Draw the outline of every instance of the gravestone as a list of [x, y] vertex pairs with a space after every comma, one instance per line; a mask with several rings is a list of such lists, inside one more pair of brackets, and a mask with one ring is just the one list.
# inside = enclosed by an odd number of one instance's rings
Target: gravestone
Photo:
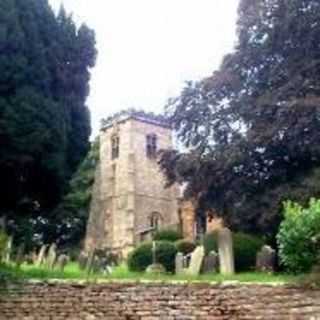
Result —
[[46, 266], [51, 270], [53, 269], [56, 261], [57, 256], [56, 249], [56, 244], [52, 243], [54, 244], [51, 244], [50, 248], [49, 248], [46, 260]]
[[56, 266], [57, 267], [59, 271], [63, 272], [65, 267], [68, 263], [70, 260], [68, 256], [64, 254], [60, 254], [62, 255], [59, 255], [57, 259]]
[[25, 244], [23, 243], [21, 244], [20, 244], [17, 250], [17, 253], [15, 258], [15, 262], [17, 267], [20, 267], [24, 260], [24, 258]]
[[276, 255], [275, 250], [270, 247], [271, 246], [264, 245], [261, 250], [257, 253], [256, 264], [256, 269], [257, 271], [266, 272], [273, 272], [275, 269], [276, 259]]
[[38, 258], [37, 256], [36, 266], [39, 267], [44, 263], [46, 251], [47, 249], [47, 245], [42, 245], [39, 251]]
[[204, 256], [204, 248], [203, 246], [199, 246], [192, 252], [191, 257], [190, 264], [187, 270], [186, 271], [187, 274], [192, 275], [198, 275], [200, 272]]
[[162, 274], [166, 273], [166, 269], [165, 268], [162, 264], [157, 263], [149, 265], [146, 269], [146, 273], [151, 274]]
[[180, 274], [184, 272], [184, 266], [183, 262], [184, 258], [183, 253], [179, 252], [176, 254], [175, 261], [175, 272], [176, 274]]
[[78, 259], [78, 263], [80, 270], [85, 270], [87, 266], [88, 260], [88, 255], [86, 253], [82, 252], [79, 255]]
[[202, 272], [205, 273], [212, 273], [217, 272], [218, 268], [218, 255], [215, 251], [211, 251], [204, 259], [202, 268]]
[[234, 258], [233, 247], [232, 232], [227, 228], [223, 228], [219, 230], [218, 231], [218, 241], [219, 257], [220, 273], [223, 274], [234, 274]]
[[10, 263], [12, 254], [13, 238], [14, 237], [10, 236], [7, 241], [5, 251], [4, 258], [4, 262], [6, 263]]

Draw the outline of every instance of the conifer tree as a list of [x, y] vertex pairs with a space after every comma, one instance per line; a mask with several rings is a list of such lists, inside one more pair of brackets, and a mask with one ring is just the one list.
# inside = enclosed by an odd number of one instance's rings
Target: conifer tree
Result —
[[94, 32], [85, 26], [76, 27], [71, 17], [62, 10], [56, 17], [47, 0], [1, 0], [0, 5], [0, 166], [1, 187], [0, 215], [5, 216], [15, 224], [22, 217], [46, 216], [60, 201], [70, 178], [89, 148], [90, 123], [89, 111], [85, 103], [89, 92], [90, 69], [94, 66], [96, 54]]

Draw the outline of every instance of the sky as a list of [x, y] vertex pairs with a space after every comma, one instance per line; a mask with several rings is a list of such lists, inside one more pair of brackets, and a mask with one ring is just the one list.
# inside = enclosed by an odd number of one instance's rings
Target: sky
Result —
[[198, 80], [208, 76], [218, 68], [224, 55], [232, 51], [235, 41], [236, 16], [238, 0], [63, 0], [48, 0], [56, 11], [62, 2], [68, 13], [72, 13], [77, 24], [84, 22], [96, 32], [98, 56], [96, 65], [92, 72], [90, 84], [91, 91], [87, 103], [91, 112], [93, 137], [99, 132], [100, 122], [102, 118], [119, 111], [133, 107], [157, 113], [162, 112], [167, 101], [171, 97], [178, 96], [186, 80]]

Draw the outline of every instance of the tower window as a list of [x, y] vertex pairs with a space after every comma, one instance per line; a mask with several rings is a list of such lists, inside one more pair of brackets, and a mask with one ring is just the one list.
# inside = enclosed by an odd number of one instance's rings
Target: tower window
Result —
[[151, 135], [147, 135], [146, 140], [146, 149], [147, 157], [151, 158], [155, 158], [157, 154], [157, 136], [154, 134], [149, 134]]
[[120, 141], [119, 136], [115, 135], [117, 136], [113, 136], [111, 140], [111, 158], [114, 159], [118, 158], [119, 156], [119, 145]]

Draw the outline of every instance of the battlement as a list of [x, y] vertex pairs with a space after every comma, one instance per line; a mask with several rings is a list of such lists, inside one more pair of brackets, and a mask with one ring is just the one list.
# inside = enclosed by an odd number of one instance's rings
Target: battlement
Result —
[[117, 113], [104, 119], [102, 119], [101, 124], [101, 130], [103, 131], [111, 127], [116, 123], [121, 123], [126, 121], [130, 119], [134, 119], [143, 122], [159, 126], [166, 128], [171, 129], [171, 124], [169, 120], [166, 116], [157, 114], [150, 112], [141, 111], [134, 109], [129, 109]]

